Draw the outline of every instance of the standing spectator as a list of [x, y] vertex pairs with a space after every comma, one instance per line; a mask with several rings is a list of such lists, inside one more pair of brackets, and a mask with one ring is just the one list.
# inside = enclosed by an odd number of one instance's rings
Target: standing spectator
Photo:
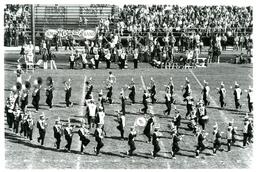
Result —
[[71, 55], [69, 58], [70, 65], [70, 69], [74, 69], [74, 65], [75, 57], [73, 53], [73, 51]]

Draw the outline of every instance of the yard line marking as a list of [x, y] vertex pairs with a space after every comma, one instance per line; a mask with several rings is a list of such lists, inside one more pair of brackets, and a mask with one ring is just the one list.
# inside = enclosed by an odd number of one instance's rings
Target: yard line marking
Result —
[[[190, 72], [193, 76], [201, 88], [203, 88], [203, 86], [200, 81], [199, 81], [197, 77], [191, 69], [189, 69]], [[229, 121], [222, 110], [218, 110], [220, 113], [222, 118], [224, 118], [224, 120], [227, 124]], [[218, 106], [215, 100], [209, 95], [210, 100], [212, 101], [215, 107], [219, 107]]]
[[[225, 115], [225, 113], [221, 110], [217, 110], [220, 112], [220, 117], [225, 120], [223, 121], [227, 124], [229, 121]], [[198, 79], [197, 77], [191, 69], [189, 69], [190, 72], [193, 76], [197, 82], [201, 87], [202, 89], [203, 87], [201, 83]], [[209, 95], [210, 100], [213, 102], [214, 106], [218, 107], [218, 106], [214, 99]], [[227, 154], [225, 154], [226, 159], [229, 159]], [[235, 167], [234, 163], [231, 164], [233, 164], [233, 167]], [[232, 162], [232, 160], [230, 161]]]
[[[166, 154], [166, 150], [164, 145], [161, 139], [160, 141], [159, 141], [162, 147], [164, 152], [164, 156], [167, 157], [169, 156]], [[146, 86], [142, 75], [140, 76], [143, 88], [146, 89]], [[166, 163], [167, 164], [167, 168], [170, 169], [170, 165], [168, 160]], [[154, 113], [153, 107], [152, 105], [152, 109]]]
[[[85, 91], [85, 89], [86, 85], [85, 85], [87, 78], [85, 74], [83, 82], [82, 95], [80, 102], [80, 114], [81, 118], [83, 116], [84, 108]], [[76, 169], [80, 169], [80, 162], [81, 158], [80, 160], [80, 154], [77, 158]], [[80, 143], [81, 144], [79, 140], [79, 143], [76, 145], [78, 145], [77, 149], [80, 150], [80, 145], [81, 147]]]
[[84, 105], [85, 93], [86, 83], [85, 85], [87, 78], [85, 74], [83, 82], [82, 95], [80, 102], [80, 108], [81, 106], [80, 111], [80, 116], [83, 116]]
[[249, 73], [248, 76], [250, 79], [254, 79], [253, 78]]

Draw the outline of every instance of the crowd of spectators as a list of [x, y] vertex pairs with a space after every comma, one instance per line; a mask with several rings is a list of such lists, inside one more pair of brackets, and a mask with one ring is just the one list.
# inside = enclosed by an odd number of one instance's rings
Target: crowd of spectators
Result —
[[[112, 61], [116, 62], [120, 62], [121, 54], [126, 54], [124, 59], [134, 58], [134, 51], [139, 61], [151, 62], [155, 61], [165, 66], [168, 61], [172, 63], [176, 60], [192, 58], [198, 58], [204, 46], [210, 47], [208, 50], [210, 61], [216, 61], [220, 55], [222, 50], [226, 50], [226, 46], [233, 46], [235, 50], [241, 50], [245, 48], [251, 57], [252, 41], [251, 35], [252, 31], [252, 7], [224, 6], [198, 6], [158, 5], [124, 5], [118, 12], [118, 17], [111, 15], [107, 18], [101, 19], [96, 27], [96, 40], [90, 40], [76, 41], [72, 35], [67, 35], [64, 39], [56, 35], [52, 40], [43, 37], [42, 40], [47, 42], [48, 49], [55, 44], [57, 52], [59, 46], [64, 46], [70, 50], [75, 50], [76, 45], [85, 46], [85, 51], [88, 57], [99, 56], [99, 60], [106, 60], [105, 56], [110, 56]], [[22, 38], [24, 43], [26, 35], [24, 35], [27, 25], [28, 8], [23, 5], [7, 5], [5, 9], [5, 26], [6, 42], [8, 46], [16, 45], [18, 39]], [[183, 53], [185, 57], [174, 57], [175, 52]], [[98, 52], [92, 51], [96, 48]], [[39, 44], [41, 49], [43, 44]]]
[[7, 4], [5, 8], [4, 9], [4, 28], [5, 32], [4, 41], [5, 46], [17, 46], [26, 42], [28, 37], [28, 35], [26, 31], [29, 29], [29, 25], [28, 21], [30, 14], [30, 10], [28, 5], [15, 5]]

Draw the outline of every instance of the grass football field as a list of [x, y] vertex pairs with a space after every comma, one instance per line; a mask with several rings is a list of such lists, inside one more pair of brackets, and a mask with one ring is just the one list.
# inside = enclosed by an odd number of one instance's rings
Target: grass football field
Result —
[[[234, 85], [234, 81], [238, 82], [242, 90], [248, 89], [248, 85], [252, 85], [252, 64], [239, 65], [226, 63], [216, 64], [210, 64], [207, 68], [185, 69], [173, 69], [169, 70], [152, 68], [149, 64], [139, 63], [139, 69], [132, 69], [133, 64], [129, 64], [130, 69], [122, 70], [117, 69], [117, 65], [113, 63], [111, 70], [117, 79], [117, 83], [114, 85], [113, 94], [114, 105], [105, 104], [106, 115], [105, 120], [105, 127], [107, 134], [103, 141], [105, 145], [102, 149], [100, 156], [95, 156], [93, 149], [96, 144], [94, 137], [90, 136], [91, 141], [85, 149], [86, 154], [80, 155], [80, 143], [78, 135], [74, 134], [70, 153], [65, 152], [63, 149], [67, 141], [62, 136], [61, 147], [62, 151], [57, 151], [54, 147], [53, 127], [55, 119], [59, 117], [62, 119], [74, 118], [78, 120], [83, 118], [85, 108], [82, 104], [84, 84], [85, 79], [92, 78], [94, 97], [96, 101], [101, 88], [106, 96], [105, 82], [108, 74], [104, 63], [100, 64], [101, 69], [97, 70], [85, 69], [87, 70], [69, 70], [67, 62], [64, 60], [57, 63], [60, 69], [56, 70], [48, 70], [38, 69], [33, 73], [24, 73], [23, 78], [24, 81], [30, 75], [32, 76], [31, 81], [35, 80], [40, 75], [44, 80], [50, 75], [53, 79], [55, 88], [53, 102], [53, 108], [50, 112], [45, 102], [46, 97], [43, 88], [41, 92], [40, 108], [37, 114], [31, 104], [31, 93], [29, 99], [29, 109], [32, 113], [35, 122], [39, 119], [39, 115], [43, 112], [49, 118], [44, 147], [42, 147], [37, 143], [38, 131], [35, 125], [33, 135], [33, 141], [31, 142], [18, 135], [14, 134], [5, 126], [5, 168], [25, 169], [29, 168], [36, 169], [54, 168], [77, 169], [97, 169], [101, 168], [108, 169], [120, 168], [125, 169], [166, 169], [170, 168], [177, 169], [206, 168], [248, 168], [251, 166], [253, 149], [251, 144], [245, 149], [242, 148], [242, 131], [243, 121], [245, 114], [248, 110], [246, 98], [247, 94], [244, 90], [241, 99], [242, 109], [238, 111], [234, 110], [234, 106], [233, 89], [229, 88]], [[157, 120], [161, 125], [160, 130], [164, 136], [160, 139], [160, 144], [161, 150], [157, 159], [153, 159], [150, 153], [153, 149], [152, 143], [146, 143], [146, 137], [142, 135], [143, 127], [136, 127], [138, 134], [135, 142], [137, 149], [133, 158], [126, 157], [126, 152], [129, 148], [126, 140], [121, 141], [119, 132], [116, 128], [117, 125], [115, 111], [121, 109], [119, 97], [121, 89], [133, 79], [136, 85], [136, 104], [131, 105], [129, 100], [127, 101], [126, 112], [126, 122], [125, 137], [127, 137], [129, 132], [130, 126], [134, 124], [135, 119], [144, 115], [139, 113], [139, 109], [143, 107], [142, 102], [143, 87], [142, 82], [148, 85], [151, 77], [153, 77], [156, 83], [157, 96], [157, 103], [153, 105], [153, 110], [156, 116]], [[209, 81], [211, 101], [211, 105], [206, 109], [210, 119], [206, 126], [206, 130], [209, 134], [208, 139], [206, 143], [207, 149], [201, 154], [199, 159], [195, 159], [196, 138], [187, 126], [189, 121], [185, 119], [186, 107], [182, 97], [181, 86], [185, 81], [185, 76], [190, 80], [193, 96], [197, 101], [201, 96], [201, 86], [204, 80]], [[164, 85], [168, 84], [170, 76], [172, 77], [175, 85], [175, 99], [178, 101], [176, 107], [181, 113], [182, 118], [179, 132], [185, 135], [183, 141], [179, 142], [181, 150], [176, 156], [176, 160], [172, 159], [170, 153], [172, 145], [172, 141], [168, 126], [174, 115], [173, 108], [170, 116], [164, 116], [162, 111], [166, 109], [164, 102]], [[217, 122], [220, 130], [226, 133], [228, 122], [234, 119], [234, 126], [238, 127], [237, 141], [233, 147], [231, 152], [227, 152], [226, 139], [222, 139], [223, 145], [222, 144], [223, 152], [217, 152], [217, 156], [212, 156], [212, 137], [213, 125]], [[18, 54], [5, 54], [5, 98], [10, 94], [9, 90], [16, 81], [15, 73], [17, 62], [14, 61]], [[69, 108], [65, 108], [65, 97], [63, 81], [69, 78], [72, 78], [72, 92], [71, 101], [74, 102], [74, 106]], [[227, 88], [227, 107], [223, 109], [219, 108], [218, 96], [216, 88], [220, 86], [222, 80]], [[126, 91], [124, 95], [128, 96], [129, 91]]]

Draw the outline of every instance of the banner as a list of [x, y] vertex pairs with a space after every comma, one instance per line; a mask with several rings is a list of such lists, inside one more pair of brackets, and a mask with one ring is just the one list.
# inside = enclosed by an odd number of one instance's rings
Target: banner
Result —
[[74, 38], [72, 39], [78, 40], [82, 40], [86, 39], [93, 40], [96, 38], [96, 32], [93, 30], [88, 29], [88, 30], [81, 29], [77, 30], [73, 30], [59, 29], [55, 30], [57, 29], [49, 29], [45, 31], [45, 37], [49, 39], [53, 39], [54, 37], [58, 35], [58, 36], [62, 38], [66, 38], [67, 36], [71, 36]]

